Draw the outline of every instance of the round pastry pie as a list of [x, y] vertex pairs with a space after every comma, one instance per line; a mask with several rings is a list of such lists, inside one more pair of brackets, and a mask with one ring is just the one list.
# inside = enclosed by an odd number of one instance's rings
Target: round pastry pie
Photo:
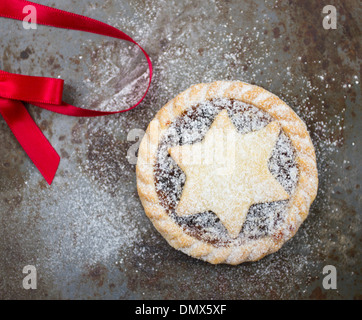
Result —
[[237, 81], [220, 81], [212, 83], [195, 85], [180, 94], [165, 105], [150, 123], [140, 145], [137, 166], [137, 186], [139, 195], [147, 216], [171, 246], [191, 256], [213, 263], [239, 264], [246, 261], [255, 261], [280, 249], [282, 245], [294, 235], [308, 214], [309, 208], [317, 193], [318, 181], [315, 152], [305, 125], [292, 109], [277, 97], [260, 87]]

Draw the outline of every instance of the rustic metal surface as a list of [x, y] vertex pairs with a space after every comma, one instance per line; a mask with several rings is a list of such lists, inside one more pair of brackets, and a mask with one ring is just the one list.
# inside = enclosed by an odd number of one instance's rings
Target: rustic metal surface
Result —
[[[149, 52], [155, 68], [155, 77], [147, 98], [137, 109], [129, 113], [95, 119], [82, 119], [62, 116], [29, 106], [31, 114], [62, 158], [54, 183], [49, 187], [25, 154], [2, 119], [0, 125], [0, 299], [7, 299], [144, 299], [336, 299], [361, 299], [360, 215], [361, 211], [360, 171], [362, 150], [359, 138], [361, 131], [360, 75], [361, 9], [359, 1], [261, 1], [218, 0], [204, 2], [188, 1], [64, 0], [56, 2], [56, 7], [96, 18], [115, 26], [133, 37]], [[127, 151], [137, 146], [132, 134], [141, 132], [159, 109], [171, 98], [194, 83], [225, 79], [238, 79], [262, 86], [284, 99], [306, 122], [317, 151], [320, 183], [319, 193], [308, 218], [293, 239], [278, 252], [255, 263], [247, 263], [239, 266], [211, 265], [189, 257], [171, 248], [157, 232], [145, 216], [136, 191], [135, 166], [127, 160]], [[142, 89], [146, 82], [147, 68], [140, 51], [124, 42], [98, 36], [40, 26], [35, 30], [24, 30], [20, 22], [0, 19], [0, 67], [5, 71], [66, 78], [64, 100], [79, 106], [99, 106], [103, 108], [121, 108], [138, 98], [133, 91], [121, 90], [129, 83]], [[337, 6], [337, 30], [324, 30], [322, 26], [322, 7], [328, 3]], [[22, 285], [24, 265], [36, 265], [39, 285], [36, 290], [24, 290]], [[329, 263], [337, 268], [337, 290], [324, 290], [322, 268]], [[43, 0], [37, 2], [54, 7], [54, 1]]]

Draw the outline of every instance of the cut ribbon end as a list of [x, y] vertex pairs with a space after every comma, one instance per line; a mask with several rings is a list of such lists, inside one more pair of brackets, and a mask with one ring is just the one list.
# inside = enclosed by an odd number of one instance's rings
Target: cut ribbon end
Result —
[[42, 171], [38, 168], [41, 173], [48, 184], [51, 185], [54, 179], [56, 173], [59, 166], [60, 160], [60, 158], [58, 154], [56, 154], [57, 158], [53, 160], [49, 166], [44, 170], [46, 171]]
[[48, 183], [51, 184], [53, 180], [58, 167], [59, 166], [60, 158], [57, 153], [31, 117], [27, 111], [23, 103], [19, 101], [0, 98], [0, 114], [1, 114], [18, 141]]

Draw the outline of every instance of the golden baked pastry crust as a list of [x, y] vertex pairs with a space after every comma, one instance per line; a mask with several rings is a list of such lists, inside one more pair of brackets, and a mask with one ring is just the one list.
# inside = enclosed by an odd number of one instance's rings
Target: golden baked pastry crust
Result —
[[[137, 178], [137, 189], [146, 214], [150, 219], [156, 228], [168, 242], [172, 246], [191, 256], [207, 261], [214, 264], [223, 263], [236, 265], [248, 261], [255, 261], [280, 249], [282, 245], [294, 235], [308, 214], [310, 205], [316, 197], [318, 185], [318, 177], [314, 147], [304, 123], [289, 106], [276, 96], [260, 87], [237, 81], [219, 81], [214, 83], [198, 84], [193, 86], [181, 93], [161, 108], [149, 125], [140, 145], [136, 170]], [[295, 160], [298, 167], [298, 181], [295, 189], [289, 200], [287, 216], [282, 225], [275, 230], [272, 235], [259, 239], [251, 240], [246, 243], [227, 246], [218, 246], [196, 238], [186, 233], [167, 213], [165, 209], [161, 204], [156, 189], [154, 167], [157, 160], [158, 147], [164, 134], [174, 120], [189, 108], [209, 100], [226, 98], [243, 102], [256, 107], [270, 114], [279, 124], [283, 131], [289, 138], [296, 152]]]

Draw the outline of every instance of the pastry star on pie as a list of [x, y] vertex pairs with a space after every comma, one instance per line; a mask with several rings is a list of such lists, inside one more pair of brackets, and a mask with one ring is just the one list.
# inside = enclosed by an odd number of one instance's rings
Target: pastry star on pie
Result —
[[235, 265], [248, 261], [255, 261], [280, 249], [285, 242], [292, 238], [308, 215], [309, 209], [317, 193], [318, 179], [315, 152], [305, 124], [287, 104], [265, 89], [239, 81], [218, 81], [213, 83], [197, 84], [184, 91], [161, 108], [149, 125], [140, 145], [136, 170], [138, 193], [146, 214], [156, 228], [171, 246], [191, 256], [214, 264], [223, 263]]
[[[230, 120], [226, 110], [222, 110], [217, 116], [205, 136], [203, 141], [190, 145], [177, 146], [169, 149], [169, 153], [186, 175], [186, 179], [181, 198], [176, 209], [176, 213], [181, 216], [199, 213], [211, 210], [218, 216], [232, 238], [236, 238], [239, 234], [251, 204], [285, 200], [289, 198], [288, 194], [277, 180], [273, 177], [268, 168], [268, 162], [280, 132], [280, 128], [277, 122], [272, 122], [261, 130], [244, 134], [240, 134]], [[225, 166], [225, 172], [217, 173], [219, 168]], [[194, 157], [199, 161], [192, 161]], [[215, 154], [219, 155], [217, 160]]]

